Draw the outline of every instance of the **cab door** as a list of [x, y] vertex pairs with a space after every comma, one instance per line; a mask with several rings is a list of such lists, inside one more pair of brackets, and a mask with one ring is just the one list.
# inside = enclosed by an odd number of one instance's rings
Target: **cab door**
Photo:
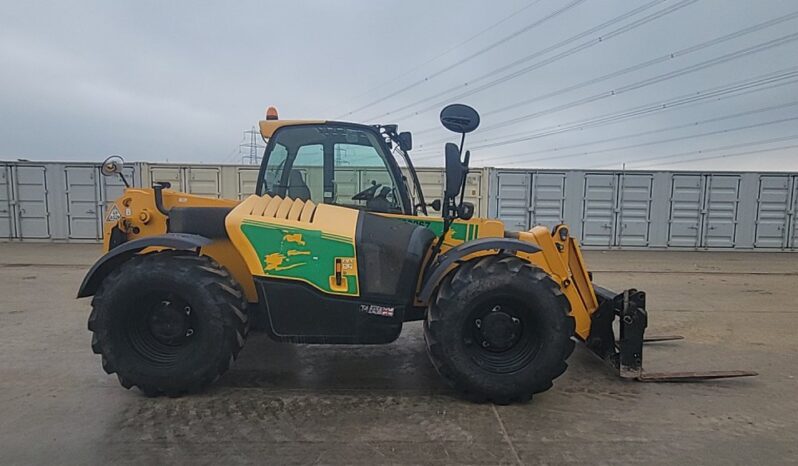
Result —
[[398, 166], [380, 134], [373, 128], [361, 125], [339, 124], [310, 124], [282, 127], [275, 132], [268, 145], [264, 156], [263, 179], [264, 188], [258, 191], [285, 197], [309, 199], [316, 203], [333, 204], [370, 212], [389, 213], [411, 213], [410, 200]]

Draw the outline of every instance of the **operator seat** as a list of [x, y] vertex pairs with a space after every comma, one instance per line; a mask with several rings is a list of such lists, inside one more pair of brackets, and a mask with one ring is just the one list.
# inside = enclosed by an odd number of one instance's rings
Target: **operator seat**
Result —
[[289, 175], [287, 197], [294, 199], [299, 199], [303, 201], [308, 201], [311, 197], [311, 191], [303, 178], [302, 174], [299, 170], [291, 169]]

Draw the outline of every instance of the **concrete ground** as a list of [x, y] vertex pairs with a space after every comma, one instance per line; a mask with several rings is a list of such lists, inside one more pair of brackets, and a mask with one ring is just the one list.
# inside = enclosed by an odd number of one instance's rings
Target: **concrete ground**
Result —
[[75, 291], [88, 267], [100, 253], [97, 245], [0, 244], [0, 464], [29, 463], [86, 464], [112, 462], [148, 464], [166, 463], [369, 464], [396, 463], [549, 464], [572, 463], [605, 464], [775, 464], [798, 463], [798, 311], [794, 294], [798, 286], [798, 255], [772, 253], [586, 252], [597, 282], [612, 288], [635, 287], [648, 291], [650, 333], [683, 333], [687, 341], [648, 346], [645, 362], [649, 370], [708, 369], [754, 369], [762, 374], [756, 378], [696, 384], [645, 384], [618, 380], [583, 348], [577, 347], [566, 374], [556, 381], [554, 388], [523, 405], [497, 406], [464, 402], [442, 384], [426, 357], [419, 323], [408, 324], [400, 339], [391, 345], [364, 347], [296, 346], [271, 342], [264, 334], [253, 334], [234, 368], [206, 393], [175, 399], [151, 398], [120, 388], [115, 377], [105, 375], [89, 347], [88, 300], [74, 300]]

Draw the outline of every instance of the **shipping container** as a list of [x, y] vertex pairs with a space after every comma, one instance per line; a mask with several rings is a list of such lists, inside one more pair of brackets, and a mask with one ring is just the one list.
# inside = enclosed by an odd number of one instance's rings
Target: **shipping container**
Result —
[[[540, 225], [570, 224], [573, 235], [588, 248], [623, 248], [743, 250], [798, 250], [798, 173], [764, 173], [579, 170], [484, 169], [471, 169], [466, 182], [465, 200], [474, 203], [477, 216], [501, 218], [508, 230], [524, 230]], [[108, 205], [120, 195], [124, 186], [120, 178], [100, 176], [99, 163], [23, 162], [0, 162], [0, 239], [71, 241], [98, 241], [101, 237], [102, 220]], [[204, 196], [242, 199], [255, 192], [259, 167], [252, 165], [164, 164], [128, 163], [124, 175], [133, 186], [149, 186], [156, 181], [169, 181], [173, 188]], [[367, 167], [346, 167], [336, 171], [335, 189], [338, 196], [350, 197], [374, 183], [386, 183], [385, 173]], [[427, 204], [442, 196], [445, 179], [442, 168], [417, 168]], [[321, 167], [306, 166], [297, 168], [306, 184], [322, 189]], [[441, 214], [430, 209], [430, 216]]]

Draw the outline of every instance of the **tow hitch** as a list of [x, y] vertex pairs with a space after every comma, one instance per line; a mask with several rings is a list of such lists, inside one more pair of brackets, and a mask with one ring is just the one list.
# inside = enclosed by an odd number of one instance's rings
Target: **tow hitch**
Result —
[[[645, 292], [633, 289], [627, 290], [619, 294], [594, 285], [595, 291], [600, 303], [599, 307], [592, 316], [591, 331], [586, 344], [591, 351], [612, 365], [619, 373], [620, 377], [645, 382], [693, 382], [714, 379], [756, 376], [757, 372], [736, 370], [730, 371], [652, 372], [644, 372], [642, 359], [644, 343], [682, 340], [682, 336], [655, 336], [646, 338], [644, 334], [647, 326], [647, 313], [645, 307]], [[612, 326], [617, 315], [619, 322], [619, 334], [617, 340]]]

